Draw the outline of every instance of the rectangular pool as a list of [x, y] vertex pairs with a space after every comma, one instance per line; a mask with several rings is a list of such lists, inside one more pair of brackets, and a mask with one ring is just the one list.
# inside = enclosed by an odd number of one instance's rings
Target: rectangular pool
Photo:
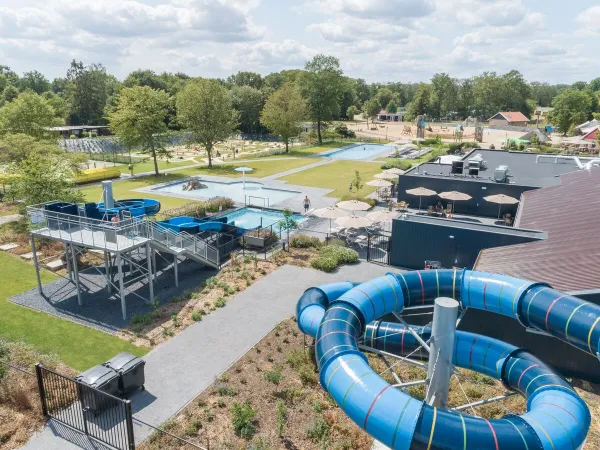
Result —
[[383, 156], [395, 150], [395, 145], [371, 144], [361, 144], [359, 143], [333, 150], [325, 153], [321, 153], [320, 156], [333, 158], [334, 159], [357, 160], [365, 160], [374, 158], [378, 156]]
[[217, 182], [204, 180], [199, 177], [195, 177], [204, 187], [194, 190], [186, 190], [182, 189], [187, 185], [188, 180], [169, 184], [164, 186], [157, 187], [152, 189], [156, 194], [167, 195], [170, 193], [195, 199], [207, 199], [215, 197], [227, 197], [238, 203], [246, 203], [246, 199], [262, 205], [262, 201], [258, 202], [256, 198], [269, 199], [263, 203], [267, 206], [275, 204], [291, 198], [301, 193], [296, 191], [268, 188], [261, 183], [255, 182], [246, 182], [245, 185], [242, 181], [226, 182]]
[[[284, 217], [281, 212], [249, 207], [244, 207], [226, 215], [228, 223], [234, 223], [238, 228], [249, 229], [253, 229], [261, 226], [265, 228], [281, 221]], [[295, 214], [293, 217], [298, 223], [303, 223], [306, 219], [304, 216]]]

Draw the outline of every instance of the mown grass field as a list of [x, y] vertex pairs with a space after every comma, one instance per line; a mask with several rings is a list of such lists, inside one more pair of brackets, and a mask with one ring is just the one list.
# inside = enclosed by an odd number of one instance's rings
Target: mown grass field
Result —
[[[10, 254], [0, 253], [0, 338], [12, 341], [22, 341], [31, 345], [43, 353], [56, 353], [65, 364], [79, 371], [85, 370], [103, 362], [124, 351], [142, 356], [150, 350], [143, 347], [138, 347], [111, 335], [56, 317], [13, 304], [6, 299], [37, 286], [35, 271], [33, 266]], [[42, 270], [41, 275], [43, 284], [57, 278], [52, 273]]]

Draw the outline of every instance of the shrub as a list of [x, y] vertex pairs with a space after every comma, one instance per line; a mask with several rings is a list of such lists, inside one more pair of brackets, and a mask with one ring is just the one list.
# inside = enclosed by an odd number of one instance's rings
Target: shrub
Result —
[[448, 153], [451, 154], [457, 154], [461, 152], [463, 147], [464, 143], [452, 143], [448, 144]]
[[326, 258], [330, 257], [335, 259], [338, 265], [343, 264], [350, 264], [358, 262], [359, 255], [355, 250], [348, 248], [335, 245], [330, 245], [323, 247], [320, 251], [320, 256]]
[[303, 349], [293, 349], [288, 352], [286, 361], [293, 369], [297, 369], [301, 366], [307, 364], [311, 364], [310, 356], [309, 356], [308, 352]]
[[195, 436], [202, 427], [202, 425], [200, 421], [196, 419], [197, 420], [193, 420], [191, 424], [185, 429], [185, 434], [188, 436]]
[[302, 382], [303, 386], [311, 386], [317, 384], [317, 379], [314, 371], [312, 367], [307, 365], [302, 365], [297, 371], [299, 377], [301, 382]]
[[206, 212], [217, 212], [221, 209], [224, 210], [228, 209], [233, 208], [235, 204], [232, 199], [225, 197], [216, 197], [211, 199], [206, 202]]
[[320, 442], [325, 443], [328, 439], [330, 428], [329, 424], [321, 417], [316, 417], [312, 425], [308, 428], [306, 434], [309, 439], [316, 443]]
[[294, 248], [319, 248], [323, 245], [319, 238], [315, 237], [311, 237], [306, 235], [297, 235], [291, 238], [290, 246]]
[[277, 386], [279, 385], [283, 376], [282, 372], [282, 368], [279, 366], [275, 366], [272, 370], [265, 372], [264, 376], [265, 380], [274, 384]]
[[236, 435], [245, 439], [251, 439], [255, 432], [255, 424], [256, 410], [254, 410], [248, 402], [241, 403], [234, 402], [232, 408], [231, 407], [232, 423]]
[[193, 311], [191, 315], [192, 320], [197, 321], [201, 321], [203, 317], [204, 313], [203, 311]]
[[314, 269], [323, 271], [328, 273], [331, 272], [337, 268], [338, 264], [336, 259], [329, 257], [319, 257], [311, 261], [311, 265]]
[[155, 311], [154, 311], [143, 314], [134, 315], [131, 320], [131, 323], [135, 325], [139, 325], [146, 326], [152, 323], [153, 320], [159, 317], [159, 314]]
[[215, 305], [216, 307], [220, 308], [225, 307], [227, 302], [224, 298], [220, 297], [216, 300]]
[[282, 400], [278, 400], [277, 403], [277, 415], [276, 419], [278, 435], [282, 436], [284, 429], [286, 421], [286, 410], [284, 402]]
[[342, 240], [338, 238], [333, 238], [329, 240], [328, 245], [333, 245], [341, 247], [345, 247], [346, 245], [345, 241]]
[[411, 166], [412, 168], [412, 162], [405, 160], [399, 159], [395, 159], [397, 160], [393, 160], [387, 161], [381, 165], [381, 169], [384, 170], [392, 169], [393, 168], [397, 168], [403, 170], [408, 170]]
[[227, 386], [223, 386], [218, 389], [217, 394], [222, 397], [225, 396], [233, 397], [237, 395], [238, 393], [236, 390]]

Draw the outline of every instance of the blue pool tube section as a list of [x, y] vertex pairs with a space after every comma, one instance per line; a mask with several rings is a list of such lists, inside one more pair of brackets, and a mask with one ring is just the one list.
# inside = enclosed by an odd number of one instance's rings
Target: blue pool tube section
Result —
[[[500, 380], [510, 389], [518, 392], [527, 398], [527, 412], [521, 416], [509, 415], [497, 420], [488, 420], [429, 406], [390, 386], [370, 368], [358, 347], [360, 341], [388, 352], [405, 355], [418, 347], [416, 340], [403, 325], [376, 321], [380, 317], [408, 306], [432, 304], [436, 297], [449, 296], [461, 302], [462, 306], [482, 309], [515, 318], [523, 325], [544, 331], [593, 355], [597, 355], [600, 342], [600, 307], [554, 290], [550, 286], [503, 275], [463, 270], [432, 270], [390, 274], [358, 285], [348, 282], [311, 288], [304, 293], [296, 306], [299, 329], [315, 338], [315, 349], [321, 384], [354, 422], [384, 444], [394, 449], [543, 449], [580, 449], [585, 440], [591, 420], [587, 405], [561, 376], [534, 356], [507, 343], [484, 336], [458, 331], [455, 340], [454, 363], [458, 366], [477, 371]], [[424, 327], [416, 327], [417, 333], [427, 340], [431, 331]]]

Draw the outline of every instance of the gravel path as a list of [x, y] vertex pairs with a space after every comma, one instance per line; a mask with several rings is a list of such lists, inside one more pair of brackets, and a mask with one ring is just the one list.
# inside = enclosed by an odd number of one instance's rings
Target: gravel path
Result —
[[[163, 423], [183, 408], [214, 382], [217, 377], [231, 366], [282, 320], [293, 315], [296, 303], [303, 291], [309, 287], [325, 283], [343, 280], [363, 281], [386, 273], [390, 268], [364, 262], [356, 265], [343, 267], [335, 273], [331, 274], [293, 266], [284, 266], [260, 280], [230, 300], [225, 308], [217, 310], [146, 355], [146, 391], [135, 393], [131, 399], [135, 417], [154, 425]], [[104, 448], [96, 443], [91, 442], [83, 435], [67, 429], [51, 421], [42, 431], [33, 436], [24, 448], [32, 450], [67, 450], [80, 448], [93, 449]], [[137, 444], [148, 437], [152, 431], [134, 421], [135, 434]]]

